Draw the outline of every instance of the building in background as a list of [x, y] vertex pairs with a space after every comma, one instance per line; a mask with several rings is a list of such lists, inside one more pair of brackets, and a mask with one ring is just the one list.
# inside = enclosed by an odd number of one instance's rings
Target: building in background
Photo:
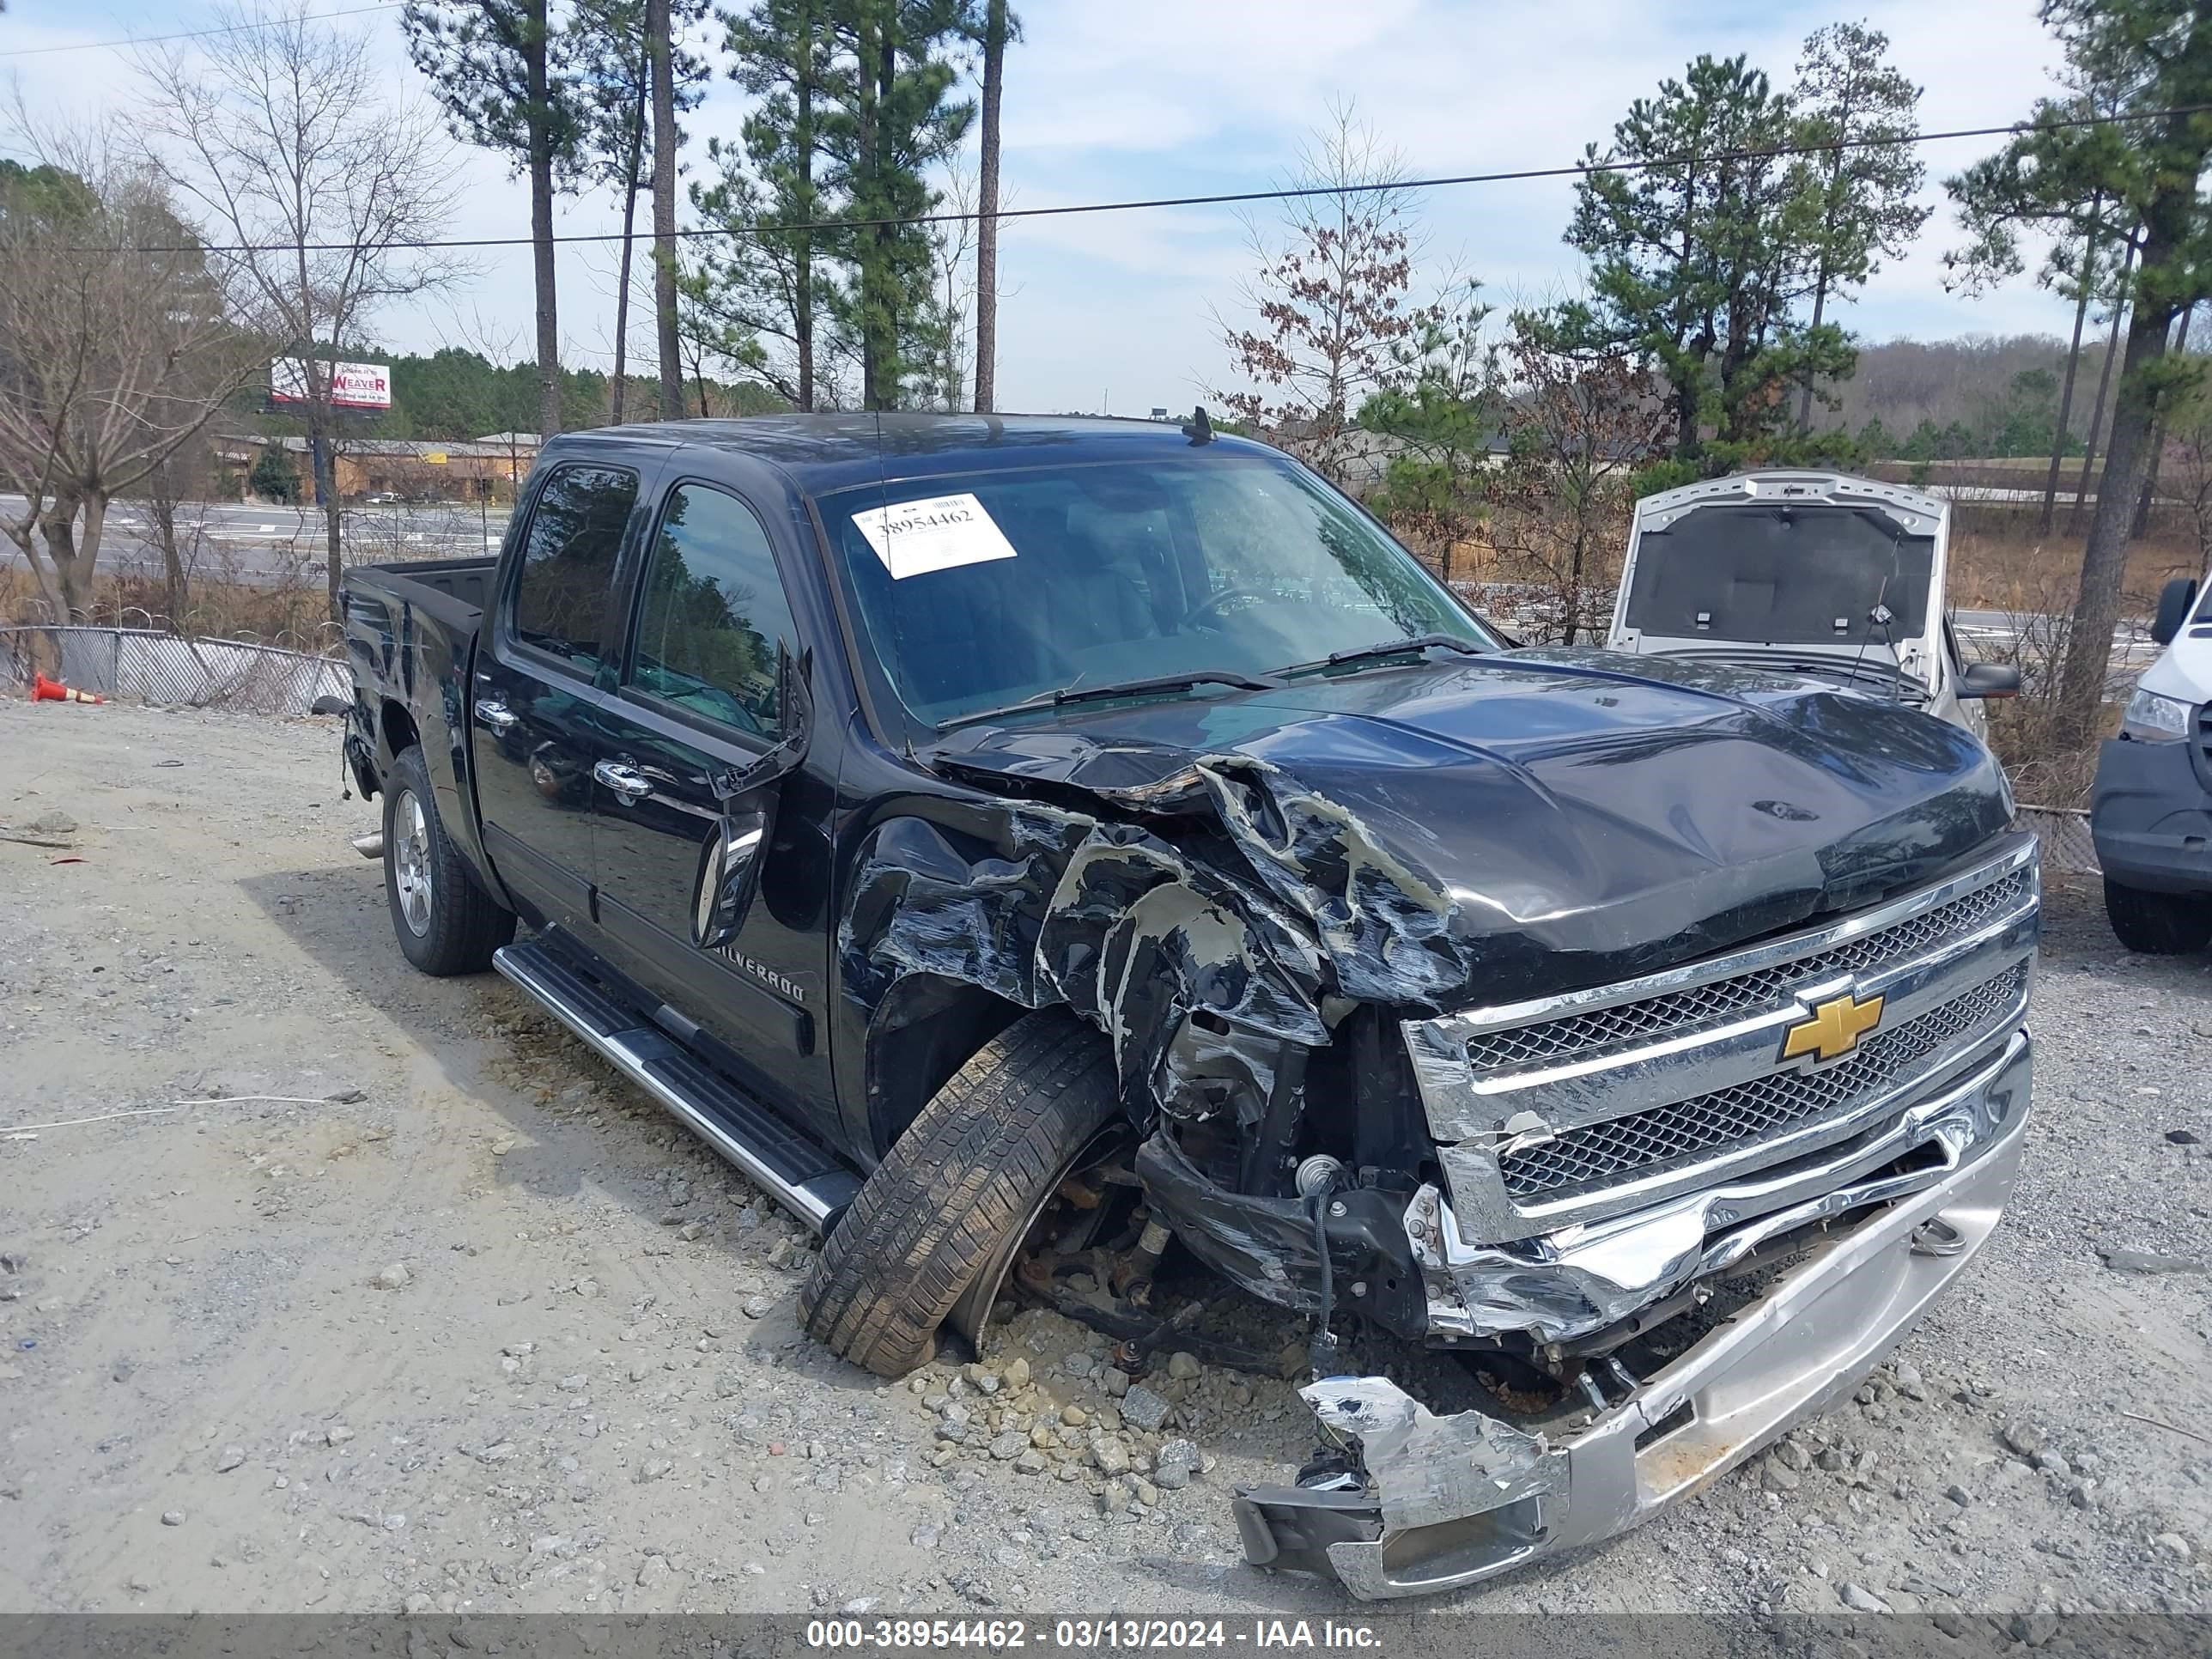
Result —
[[[339, 441], [334, 465], [335, 482], [342, 501], [360, 501], [374, 497], [410, 501], [510, 502], [534, 463], [541, 440], [535, 433], [504, 432], [471, 441], [349, 439]], [[222, 494], [241, 500], [265, 453], [275, 451], [298, 482], [295, 499], [305, 501], [313, 495], [308, 441], [304, 436], [233, 434], [218, 438], [214, 448]]]

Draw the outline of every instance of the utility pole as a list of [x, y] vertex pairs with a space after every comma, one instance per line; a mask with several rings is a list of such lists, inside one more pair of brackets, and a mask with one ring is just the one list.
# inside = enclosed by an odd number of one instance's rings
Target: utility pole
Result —
[[665, 421], [684, 418], [684, 394], [677, 314], [676, 228], [676, 133], [670, 0], [646, 0], [645, 18], [650, 69], [653, 137], [653, 208], [655, 267], [654, 286], [661, 410]]
[[994, 409], [998, 230], [998, 215], [1000, 194], [1000, 115], [1008, 19], [1006, 0], [988, 0], [984, 37], [976, 285], [975, 363], [974, 380], [974, 409], [978, 413], [989, 413]]

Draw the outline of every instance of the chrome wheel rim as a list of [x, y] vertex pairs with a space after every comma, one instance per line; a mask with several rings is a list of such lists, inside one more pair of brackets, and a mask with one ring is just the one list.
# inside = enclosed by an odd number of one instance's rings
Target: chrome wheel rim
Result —
[[393, 814], [392, 870], [394, 888], [402, 917], [411, 933], [419, 938], [429, 931], [434, 893], [430, 866], [428, 823], [422, 807], [411, 791], [402, 791], [395, 803]]

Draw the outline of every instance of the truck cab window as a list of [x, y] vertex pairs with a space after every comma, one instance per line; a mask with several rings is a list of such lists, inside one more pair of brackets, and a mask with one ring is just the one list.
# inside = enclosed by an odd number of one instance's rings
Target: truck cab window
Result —
[[624, 528], [638, 494], [638, 475], [624, 468], [570, 465], [554, 472], [541, 490], [532, 510], [513, 598], [513, 626], [520, 641], [564, 659], [588, 676], [600, 665], [611, 604], [612, 582]]
[[640, 617], [631, 684], [635, 689], [708, 720], [773, 740], [781, 737], [776, 655], [778, 641], [794, 637], [793, 624], [770, 544], [758, 519], [742, 501], [721, 490], [690, 483], [672, 491], [653, 544]]

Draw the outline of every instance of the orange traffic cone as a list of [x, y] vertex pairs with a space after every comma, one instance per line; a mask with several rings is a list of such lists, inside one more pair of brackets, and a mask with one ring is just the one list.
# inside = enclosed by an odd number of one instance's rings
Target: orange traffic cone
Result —
[[106, 701], [104, 697], [70, 688], [64, 684], [51, 679], [40, 671], [35, 673], [31, 700], [69, 702], [93, 704], [102, 704]]

